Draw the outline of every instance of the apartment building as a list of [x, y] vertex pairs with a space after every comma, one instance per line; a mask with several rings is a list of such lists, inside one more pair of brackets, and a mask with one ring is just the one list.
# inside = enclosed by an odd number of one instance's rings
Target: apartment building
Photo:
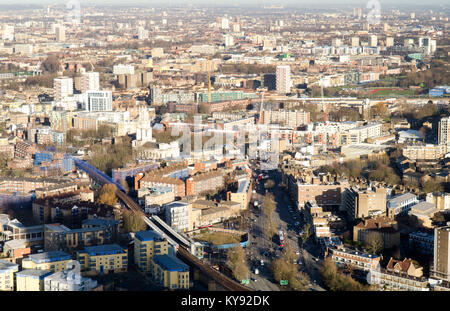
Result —
[[409, 249], [412, 250], [417, 251], [420, 253], [427, 255], [432, 255], [434, 251], [434, 235], [426, 232], [421, 231], [417, 231], [415, 232], [411, 232], [409, 235], [408, 244], [409, 242]]
[[16, 291], [44, 291], [44, 281], [45, 277], [52, 275], [53, 271], [48, 270], [32, 269], [25, 269], [15, 274], [16, 278]]
[[450, 226], [446, 226], [442, 227], [434, 228], [434, 251], [433, 264], [430, 268], [430, 276], [447, 281], [450, 281]]
[[85, 72], [81, 74], [81, 93], [85, 93], [89, 91], [99, 91], [100, 87], [99, 78], [99, 73], [97, 72]]
[[350, 143], [353, 144], [357, 144], [365, 142], [366, 139], [371, 138], [375, 138], [381, 136], [382, 130], [382, 125], [381, 123], [377, 123], [375, 124], [370, 124], [362, 126], [355, 128], [349, 129], [349, 133]]
[[311, 229], [312, 233], [316, 240], [323, 238], [331, 238], [331, 233], [329, 225], [328, 217], [331, 216], [331, 212], [324, 212], [322, 208], [318, 206], [315, 202], [311, 201], [307, 201], [305, 205], [305, 211], [304, 215], [306, 221], [308, 221], [311, 225]]
[[44, 236], [44, 247], [46, 251], [59, 250], [66, 250], [68, 251], [81, 248], [82, 247], [109, 244], [115, 242], [118, 236], [118, 231], [119, 221], [97, 218], [83, 220], [82, 228], [74, 229], [70, 229], [63, 225], [57, 224], [49, 224], [45, 225]]
[[95, 272], [101, 274], [116, 273], [128, 271], [128, 250], [123, 248], [116, 244], [107, 244], [103, 245], [86, 247], [82, 250], [77, 252], [77, 260], [80, 262], [81, 270]]
[[411, 210], [411, 207], [415, 205], [419, 202], [416, 195], [413, 194], [408, 192], [409, 193], [400, 194], [392, 198], [387, 200], [387, 216], [391, 218], [395, 218], [398, 215], [403, 215], [407, 213]]
[[140, 189], [139, 188], [138, 195], [139, 198], [143, 198], [145, 205], [146, 209], [151, 208], [155, 205], [159, 205], [160, 206], [172, 202], [175, 198], [173, 188], [169, 187], [158, 186], [156, 187]]
[[204, 193], [210, 191], [214, 191], [224, 186], [224, 179], [222, 171], [210, 171], [212, 172], [200, 173], [195, 175], [191, 177], [186, 180], [186, 195], [196, 195]]
[[83, 277], [79, 274], [70, 275], [71, 271], [61, 271], [44, 277], [44, 291], [90, 291], [97, 287], [97, 281], [90, 278]]
[[240, 209], [243, 210], [247, 209], [251, 199], [252, 193], [252, 183], [250, 179], [243, 180], [245, 181], [240, 182], [238, 186], [238, 190], [235, 192], [231, 192], [229, 198], [230, 201], [237, 202], [240, 204]]
[[367, 278], [368, 283], [372, 285], [378, 285], [385, 290], [392, 291], [429, 291], [428, 282], [427, 278], [423, 277], [423, 268], [410, 259], [404, 259], [403, 261], [395, 260], [391, 258], [386, 268], [374, 269], [369, 271]]
[[411, 160], [437, 160], [444, 156], [447, 151], [447, 145], [436, 145], [428, 144], [424, 146], [422, 145], [410, 145], [403, 147], [402, 152], [403, 156]]
[[366, 271], [367, 272], [375, 269], [379, 269], [381, 257], [377, 255], [370, 254], [363, 252], [347, 248], [341, 247], [334, 247], [328, 250], [333, 260], [340, 266], [344, 266], [348, 265], [353, 267], [358, 270]]
[[264, 110], [262, 113], [262, 123], [266, 124], [270, 124], [274, 123], [296, 128], [296, 127], [304, 125], [308, 125], [310, 122], [310, 113], [302, 110], [292, 110], [294, 111], [281, 109], [277, 111], [275, 110]]
[[170, 289], [189, 289], [189, 266], [185, 264], [180, 260], [174, 256], [164, 255], [155, 255], [152, 259], [151, 264], [152, 278], [155, 283]]
[[313, 183], [303, 183], [299, 181], [293, 185], [293, 192], [292, 190], [294, 200], [297, 201], [297, 206], [302, 209], [307, 201], [312, 201], [316, 203], [320, 206], [340, 206], [342, 202], [342, 193], [344, 189], [348, 187], [348, 182], [344, 181], [340, 182], [328, 183], [322, 183], [317, 179], [313, 179]]
[[377, 188], [361, 190], [353, 188], [348, 188], [343, 191], [342, 197], [342, 201], [341, 210], [345, 210], [351, 219], [363, 218], [381, 214], [384, 215], [386, 214], [386, 192], [387, 192], [385, 188]]
[[55, 102], [60, 102], [68, 97], [73, 95], [73, 79], [68, 77], [62, 77], [58, 78], [54, 78], [54, 98]]
[[177, 231], [181, 232], [189, 230], [189, 215], [191, 207], [189, 203], [177, 201], [165, 205], [165, 219], [168, 225], [175, 229]]
[[450, 143], [450, 117], [444, 117], [446, 118], [442, 118], [438, 124], [438, 144], [443, 145]]
[[383, 248], [391, 248], [395, 247], [400, 246], [400, 233], [398, 230], [398, 226], [397, 222], [391, 219], [386, 216], [381, 216], [381, 217], [366, 219], [363, 220], [353, 227], [353, 240], [366, 244], [372, 239], [374, 235], [378, 235], [382, 239], [383, 243]]
[[13, 291], [14, 289], [14, 273], [18, 272], [19, 266], [19, 265], [4, 259], [0, 259], [0, 291]]
[[181, 179], [169, 177], [164, 177], [153, 175], [147, 175], [139, 180], [139, 187], [142, 188], [167, 187], [171, 188], [174, 196], [182, 198], [186, 196], [186, 188], [185, 184]]
[[101, 111], [112, 111], [112, 93], [113, 92], [109, 91], [90, 90], [85, 92], [84, 97], [85, 95], [85, 110], [90, 111], [96, 112]]
[[168, 255], [168, 241], [163, 237], [154, 231], [142, 231], [136, 232], [134, 242], [134, 257], [135, 263], [140, 271], [147, 272], [151, 272], [152, 270], [151, 261], [154, 256], [159, 255]]
[[33, 254], [22, 260], [22, 269], [29, 269], [50, 270], [54, 272], [57, 272], [69, 269], [69, 262], [72, 260], [70, 255], [68, 253], [61, 251], [51, 251], [37, 254]]
[[291, 83], [291, 73], [290, 66], [277, 66], [276, 69], [276, 89], [278, 93], [283, 94], [290, 93]]
[[432, 203], [426, 202], [427, 201], [422, 201], [417, 204], [413, 205], [408, 213], [408, 217], [409, 216], [411, 220], [415, 220], [417, 225], [421, 227], [432, 229], [433, 225], [432, 226], [433, 221], [432, 219], [433, 217], [439, 210], [434, 207], [436, 206]]

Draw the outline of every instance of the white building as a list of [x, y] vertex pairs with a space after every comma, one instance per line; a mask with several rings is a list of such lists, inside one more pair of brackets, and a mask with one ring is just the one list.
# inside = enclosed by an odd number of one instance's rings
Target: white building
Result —
[[363, 142], [368, 138], [375, 138], [381, 136], [382, 130], [382, 125], [381, 123], [377, 123], [375, 124], [370, 124], [351, 129], [349, 130], [350, 142], [350, 143], [354, 144], [358, 144]]
[[114, 65], [113, 68], [113, 73], [116, 75], [125, 74], [129, 74], [133, 75], [134, 73], [134, 66], [130, 65], [118, 64], [120, 65]]
[[386, 40], [386, 47], [389, 47], [394, 46], [394, 38], [392, 37], [387, 37]]
[[226, 17], [222, 18], [221, 23], [221, 28], [224, 29], [229, 29], [229, 22], [228, 18], [224, 18]]
[[359, 41], [359, 37], [352, 37], [351, 40], [351, 46], [354, 47], [358, 47], [360, 45]]
[[277, 92], [283, 94], [290, 93], [291, 84], [290, 67], [291, 66], [277, 66], [276, 69], [276, 88]]
[[85, 105], [87, 111], [112, 111], [112, 92], [110, 91], [87, 91], [86, 94], [86, 98]]
[[388, 215], [389, 217], [393, 217], [400, 214], [405, 214], [409, 212], [413, 206], [417, 204], [419, 202], [416, 195], [413, 194], [408, 192], [408, 193], [401, 194], [394, 197], [388, 200], [387, 201], [387, 205]]
[[139, 27], [138, 30], [138, 39], [140, 40], [144, 40], [149, 38], [149, 31], [142, 27]]
[[0, 262], [0, 291], [10, 291], [14, 290], [14, 273], [18, 271], [18, 266], [20, 265], [10, 262], [11, 261], [1, 259]]
[[54, 78], [54, 98], [55, 102], [59, 102], [68, 97], [73, 95], [73, 79], [68, 77], [62, 77], [58, 78]]
[[228, 34], [226, 35], [224, 35], [224, 42], [225, 46], [233, 46], [234, 44], [234, 40], [233, 36], [232, 36]]
[[3, 25], [2, 36], [2, 40], [5, 41], [7, 40], [12, 41], [14, 40], [14, 26], [5, 24]]
[[98, 91], [100, 88], [99, 77], [99, 73], [97, 72], [83, 72], [81, 76], [81, 91], [82, 93], [86, 93], [88, 91]]
[[79, 269], [79, 262], [73, 261], [74, 265], [74, 269], [54, 273], [44, 278], [44, 291], [89, 291], [96, 287], [97, 287], [97, 281], [81, 276]]
[[375, 35], [371, 35], [370, 38], [369, 42], [369, 46], [374, 47], [378, 45], [378, 43], [377, 36]]
[[165, 209], [166, 221], [171, 227], [177, 231], [182, 232], [188, 230], [189, 222], [189, 209], [190, 207], [188, 203], [180, 202], [173, 202], [165, 205]]

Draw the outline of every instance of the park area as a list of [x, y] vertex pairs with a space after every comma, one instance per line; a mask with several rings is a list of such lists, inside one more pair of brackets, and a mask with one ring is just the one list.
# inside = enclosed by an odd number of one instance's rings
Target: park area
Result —
[[374, 89], [368, 89], [367, 91], [368, 95], [378, 97], [386, 97], [407, 96], [414, 96], [419, 94], [419, 90], [417, 89], [412, 89], [406, 88], [408, 89], [402, 88], [376, 88]]
[[241, 236], [239, 235], [220, 232], [214, 232], [207, 230], [205, 230], [197, 234], [192, 237], [196, 240], [203, 241], [216, 245], [229, 244], [237, 243], [241, 242]]

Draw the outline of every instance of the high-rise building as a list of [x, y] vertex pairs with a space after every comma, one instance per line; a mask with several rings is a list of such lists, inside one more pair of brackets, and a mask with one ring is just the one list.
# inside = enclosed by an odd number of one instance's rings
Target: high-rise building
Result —
[[352, 37], [351, 40], [351, 45], [354, 47], [358, 47], [359, 45], [359, 37]]
[[14, 26], [5, 24], [3, 26], [2, 35], [2, 39], [3, 41], [7, 40], [12, 41], [14, 40]]
[[342, 42], [340, 38], [333, 38], [332, 41], [332, 46], [337, 47], [341, 46], [342, 44]]
[[138, 39], [140, 40], [144, 40], [149, 38], [149, 31], [142, 27], [139, 27], [138, 30]]
[[361, 19], [362, 17], [362, 8], [358, 8], [358, 19]]
[[290, 92], [291, 84], [290, 70], [290, 66], [286, 65], [287, 66], [277, 66], [276, 69], [276, 88], [278, 93], [280, 93], [285, 94]]
[[438, 144], [446, 144], [450, 143], [450, 117], [446, 117], [441, 119], [438, 126]]
[[386, 47], [389, 47], [394, 46], [394, 38], [392, 37], [387, 37], [386, 40]]
[[228, 18], [225, 17], [221, 19], [221, 28], [224, 29], [229, 29], [229, 22]]
[[87, 98], [86, 106], [86, 110], [91, 111], [112, 111], [112, 92], [110, 91], [87, 91], [86, 94], [86, 100]]
[[55, 78], [54, 81], [54, 98], [55, 102], [59, 102], [64, 99], [72, 95], [73, 95], [73, 79], [68, 77], [61, 77], [59, 78]]
[[113, 73], [116, 75], [125, 74], [129, 74], [133, 75], [134, 73], [134, 66], [132, 65], [128, 65], [121, 64], [117, 65], [114, 65], [113, 68]]
[[413, 12], [410, 13], [410, 18], [413, 19], [415, 19], [415, 13]]
[[99, 83], [99, 73], [97, 72], [83, 72], [81, 78], [81, 92], [84, 93], [88, 91], [98, 91], [100, 86]]
[[370, 37], [369, 46], [375, 47], [378, 44], [377, 37], [376, 35], [371, 35]]
[[225, 46], [233, 46], [234, 44], [234, 40], [233, 36], [226, 34], [228, 35], [224, 35], [224, 42]]
[[56, 27], [55, 25], [56, 41], [59, 42], [64, 42], [66, 40], [65, 33], [65, 29], [63, 25], [57, 25]]
[[434, 249], [433, 268], [430, 274], [435, 277], [441, 279], [445, 280], [450, 281], [450, 226], [434, 228]]

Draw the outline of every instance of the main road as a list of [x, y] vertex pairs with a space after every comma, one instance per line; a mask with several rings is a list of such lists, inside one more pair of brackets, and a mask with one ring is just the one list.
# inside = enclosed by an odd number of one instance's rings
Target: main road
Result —
[[[281, 172], [277, 170], [268, 172], [269, 178], [275, 182], [275, 186], [270, 190], [274, 195], [276, 206], [276, 210], [272, 216], [273, 223], [277, 232], [280, 228], [285, 234], [286, 243], [295, 253], [299, 254], [297, 263], [300, 271], [307, 273], [311, 281], [309, 289], [319, 291], [324, 290], [320, 285], [322, 284], [319, 271], [322, 262], [317, 257], [319, 254], [319, 246], [314, 243], [312, 236], [304, 246], [297, 231], [304, 226], [304, 224], [301, 212], [297, 210], [296, 206], [290, 199], [286, 190], [279, 186], [281, 182]], [[251, 282], [250, 286], [257, 290], [279, 290], [280, 286], [275, 284], [269, 269], [271, 262], [281, 254], [277, 239], [269, 240], [264, 232], [266, 218], [252, 207], [250, 207], [254, 212], [254, 221], [251, 222], [253, 225], [250, 231], [250, 242], [247, 248], [248, 255], [251, 260], [252, 272], [252, 278], [257, 280]], [[264, 182], [260, 182], [258, 186], [255, 179], [255, 185], [256, 193], [253, 194], [253, 199], [261, 203], [266, 192], [264, 188]], [[254, 275], [254, 268], [258, 268], [260, 275]], [[260, 263], [261, 258], [265, 262], [263, 267]], [[288, 209], [292, 208], [292, 212]]]

